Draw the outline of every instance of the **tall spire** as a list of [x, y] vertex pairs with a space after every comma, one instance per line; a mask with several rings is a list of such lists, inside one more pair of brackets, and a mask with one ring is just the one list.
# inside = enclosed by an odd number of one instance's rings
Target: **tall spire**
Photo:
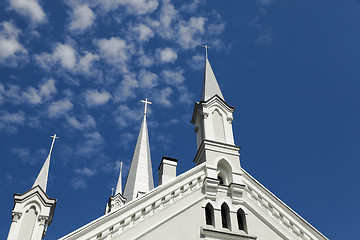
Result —
[[149, 191], [154, 187], [151, 161], [149, 141], [147, 125], [146, 118], [147, 105], [152, 103], [146, 100], [140, 100], [145, 104], [145, 108], [144, 115], [137, 141], [131, 164], [129, 172], [127, 178], [124, 190], [124, 197], [129, 201]]
[[201, 101], [206, 101], [215, 95], [217, 95], [222, 99], [224, 100], [224, 98], [214, 74], [209, 61], [207, 51], [209, 47], [206, 45], [202, 46], [205, 48], [206, 54], [205, 66], [204, 77], [202, 92]]
[[120, 162], [120, 170], [117, 186], [115, 191], [115, 195], [119, 193], [122, 194], [122, 170], [123, 162]]
[[38, 185], [41, 187], [44, 192], [46, 192], [48, 176], [49, 171], [50, 161], [52, 150], [54, 145], [55, 139], [59, 139], [58, 138], [55, 133], [54, 135], [49, 137], [53, 138], [49, 153], [45, 162], [43, 166], [40, 171], [40, 172], [35, 181], [33, 185], [33, 187], [37, 186]]

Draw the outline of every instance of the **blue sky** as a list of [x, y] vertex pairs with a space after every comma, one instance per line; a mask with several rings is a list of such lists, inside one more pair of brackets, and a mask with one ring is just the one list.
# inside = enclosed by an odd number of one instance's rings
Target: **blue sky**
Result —
[[163, 155], [178, 158], [178, 174], [195, 166], [192, 161], [196, 151], [196, 138], [190, 121], [195, 101], [200, 100], [204, 63], [204, 44], [210, 45], [209, 58], [226, 101], [236, 108], [233, 122], [235, 142], [241, 147], [241, 163], [244, 168], [277, 196], [330, 239], [353, 239], [360, 234], [359, 221], [360, 209], [357, 203], [359, 179], [360, 110], [360, 2], [355, 0], [291, 1], [282, 0], [210, 1], [113, 0], [53, 1], [23, 0], [6, 0], [0, 2], [0, 142], [1, 175], [0, 225], [1, 239], [6, 237], [10, 226], [13, 203], [12, 194], [25, 192], [31, 187], [45, 159], [51, 143], [49, 136], [55, 133], [60, 137], [54, 148], [47, 191], [49, 196], [58, 200], [53, 222], [48, 230], [47, 239], [56, 239], [102, 215], [112, 187], [116, 186], [120, 160], [124, 162], [124, 181], [131, 160], [141, 122], [143, 107], [139, 100], [147, 98], [154, 103], [149, 107], [148, 122], [155, 185], [158, 179], [157, 168]]

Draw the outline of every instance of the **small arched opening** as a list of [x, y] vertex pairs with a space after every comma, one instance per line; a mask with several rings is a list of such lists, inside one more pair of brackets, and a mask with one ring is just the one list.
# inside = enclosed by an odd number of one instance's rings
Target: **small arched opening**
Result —
[[222, 226], [224, 228], [226, 228], [230, 230], [231, 227], [230, 222], [230, 211], [228, 205], [225, 203], [224, 202], [221, 206], [221, 210]]
[[208, 203], [205, 208], [205, 213], [206, 225], [210, 225], [215, 226], [214, 219], [214, 209], [210, 203]]
[[239, 209], [237, 212], [237, 213], [238, 229], [247, 232], [246, 222], [245, 213], [242, 209]]
[[217, 167], [217, 178], [220, 182], [221, 185], [229, 185], [232, 181], [232, 169], [230, 165], [225, 159], [222, 159], [218, 162]]

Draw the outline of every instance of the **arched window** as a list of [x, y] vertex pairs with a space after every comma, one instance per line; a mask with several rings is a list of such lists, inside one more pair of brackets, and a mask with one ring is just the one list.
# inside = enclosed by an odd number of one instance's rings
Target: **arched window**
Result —
[[230, 230], [230, 211], [228, 205], [225, 203], [224, 202], [221, 206], [221, 210], [222, 226], [224, 228], [226, 228]]
[[205, 209], [206, 225], [210, 225], [214, 226], [214, 210], [211, 204], [209, 203], [208, 203], [205, 208]]
[[239, 209], [237, 212], [237, 216], [238, 226], [239, 230], [243, 230], [243, 231], [247, 232], [246, 225], [245, 213], [244, 212], [242, 209]]

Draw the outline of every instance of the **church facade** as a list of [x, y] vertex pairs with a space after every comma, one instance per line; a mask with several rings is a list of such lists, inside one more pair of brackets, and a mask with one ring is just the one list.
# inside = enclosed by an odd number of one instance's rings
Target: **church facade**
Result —
[[[214, 74], [209, 61], [206, 56], [204, 76], [201, 98], [195, 105], [191, 122], [194, 126], [197, 142], [197, 152], [193, 160], [196, 166], [180, 175], [176, 175], [177, 160], [164, 156], [159, 167], [159, 185], [154, 188], [149, 142], [146, 118], [147, 98], [145, 102], [145, 111], [128, 176], [123, 192], [121, 178], [121, 169], [115, 193], [109, 198], [104, 215], [66, 235], [58, 240], [87, 240], [180, 239], [198, 239], [279, 240], [283, 239], [296, 240], [321, 240], [328, 239], [261, 184], [241, 167], [240, 160], [239, 147], [235, 145], [232, 125], [234, 108], [226, 102]], [[14, 206], [8, 240], [39, 240], [45, 237], [47, 229], [53, 218], [56, 201], [46, 195], [46, 186], [53, 143], [50, 152], [32, 188], [23, 194], [14, 194]]]

